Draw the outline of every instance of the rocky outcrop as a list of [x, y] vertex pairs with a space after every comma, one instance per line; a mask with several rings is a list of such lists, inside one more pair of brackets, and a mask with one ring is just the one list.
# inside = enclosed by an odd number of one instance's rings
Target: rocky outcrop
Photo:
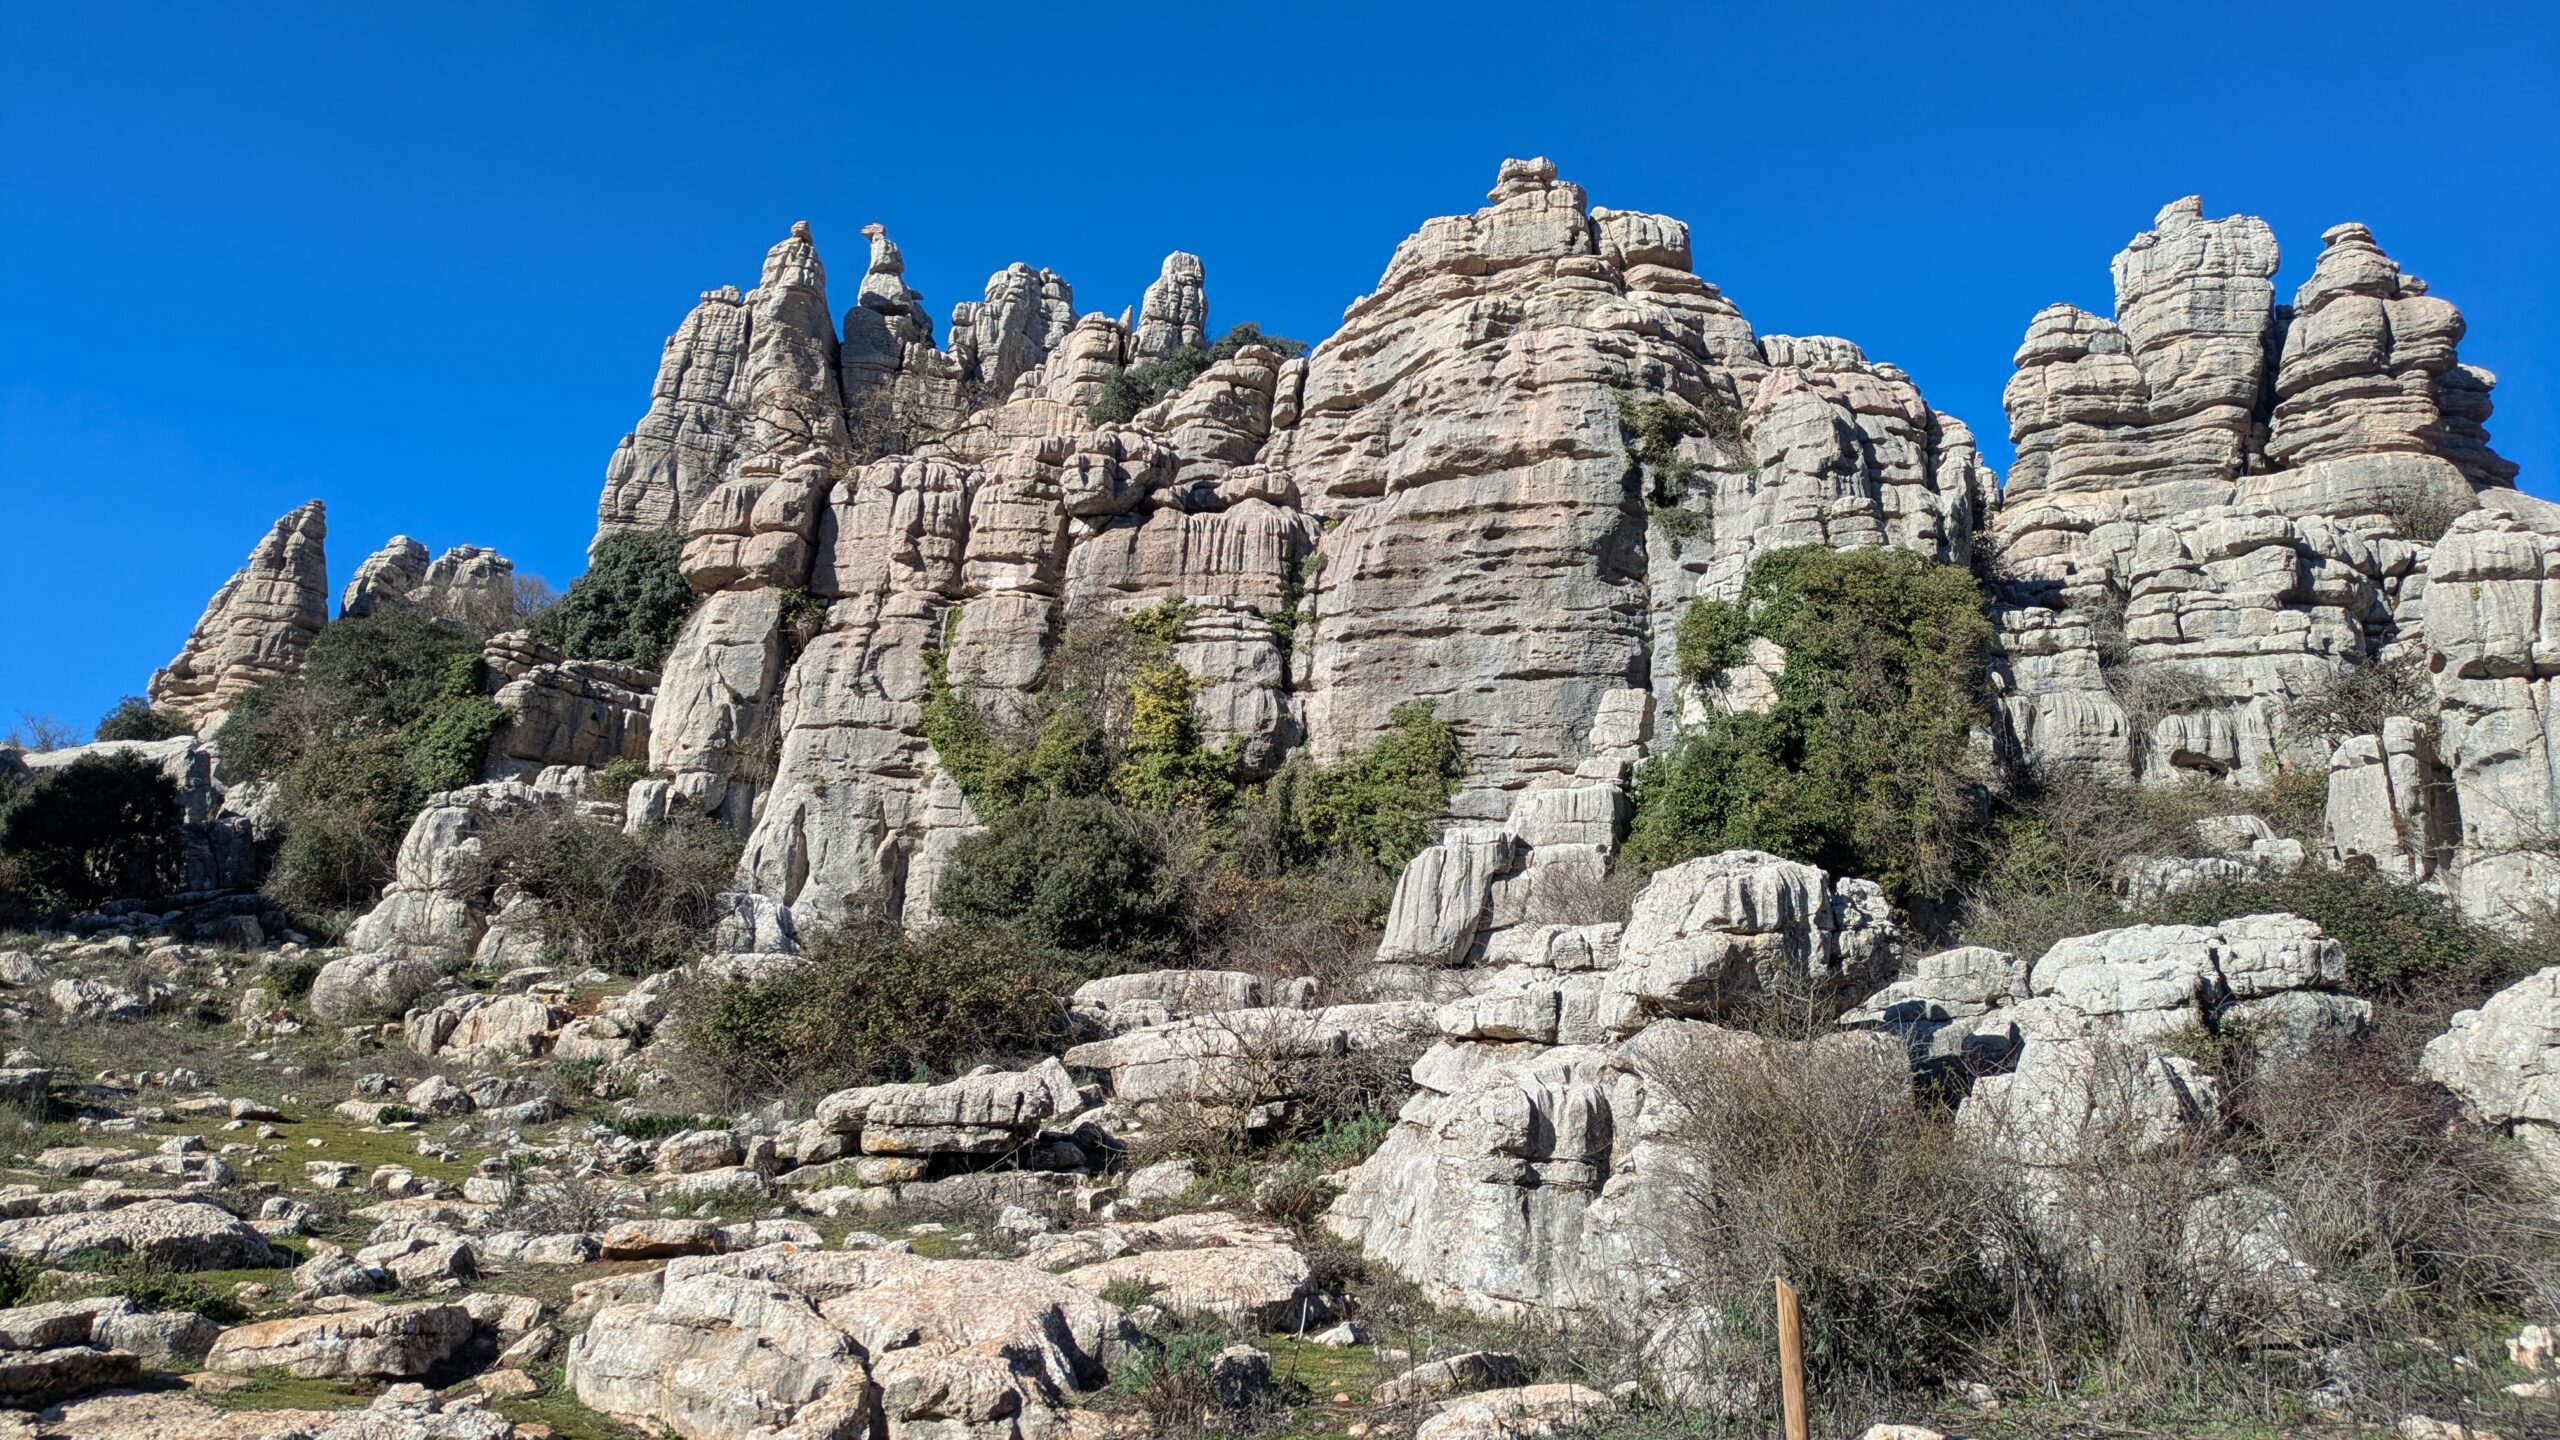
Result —
[[210, 728], [244, 692], [266, 682], [298, 674], [312, 639], [328, 617], [324, 506], [316, 499], [283, 516], [252, 551], [246, 564], [214, 594], [177, 657], [151, 677], [147, 695], [154, 707], [183, 715], [201, 729]]
[[650, 716], [655, 702], [656, 674], [608, 661], [569, 660], [525, 630], [494, 635], [482, 653], [492, 700], [508, 713], [507, 723], [491, 739], [484, 780], [527, 779], [552, 766], [573, 766], [599, 770], [616, 763], [645, 764], [649, 753]]
[[1108, 1366], [1130, 1353], [1137, 1337], [1117, 1307], [1031, 1266], [989, 1261], [935, 1261], [883, 1250], [819, 1252], [779, 1246], [727, 1256], [676, 1259], [647, 1298], [605, 1307], [569, 1349], [566, 1377], [582, 1404], [631, 1423], [697, 1440], [744, 1440], [748, 1436], [850, 1434], [875, 1415], [887, 1440], [963, 1435], [975, 1440], [1026, 1440], [1063, 1431], [1069, 1396], [1101, 1385]]
[[235, 1327], [222, 1333], [205, 1360], [206, 1369], [240, 1374], [273, 1368], [304, 1379], [351, 1377], [413, 1379], [433, 1371], [471, 1340], [477, 1326], [462, 1305], [442, 1303], [383, 1306], [342, 1300], [322, 1313]]
[[[2550, 508], [2509, 490], [2516, 469], [2487, 447], [2490, 376], [2458, 360], [2461, 315], [2388, 258], [2361, 224], [2332, 227], [2313, 273], [2286, 308], [2274, 300], [2275, 235], [2253, 216], [2211, 220], [2192, 196], [2170, 206], [2116, 259], [2114, 319], [2056, 305], [2031, 324], [2005, 399], [2019, 454], [1991, 536], [2005, 736], [2029, 765], [2154, 784], [2200, 779], [2252, 785], [2287, 769], [2329, 777], [2327, 861], [2369, 861], [2397, 878], [2449, 888], [2473, 917], [2507, 924], [2560, 898], [2560, 874], [2533, 855], [2560, 816], [2537, 781], [2542, 723], [2515, 582], [2542, 573], [2532, 534], [2551, 533]], [[2433, 689], [2362, 734], [2334, 734], [2303, 721], [2304, 709], [2356, 669], [2417, 658], [2434, 674]]]
[[2428, 1043], [2420, 1066], [2425, 1075], [2452, 1090], [2474, 1116], [2513, 1135], [2555, 1193], [2560, 1193], [2560, 967], [2544, 969], [2495, 994], [2479, 1008], [2456, 1013], [2446, 1034]]
[[133, 1257], [172, 1270], [232, 1269], [275, 1265], [278, 1254], [261, 1234], [225, 1209], [204, 1201], [114, 1195], [111, 1191], [102, 1206], [0, 1219], [0, 1251], [49, 1264], [87, 1252]]
[[[1737, 582], [1756, 546], [1831, 537], [1844, 544], [1906, 543], [1961, 560], [1981, 501], [1970, 444], [1936, 423], [1897, 373], [1835, 340], [1762, 341], [1716, 289], [1690, 274], [1686, 226], [1663, 217], [1595, 210], [1544, 161], [1506, 161], [1485, 211], [1432, 221], [1399, 248], [1377, 290], [1348, 308], [1342, 329], [1309, 358], [1295, 427], [1276, 433], [1263, 461], [1288, 476], [1309, 508], [1341, 523], [1326, 535], [1292, 674], [1315, 755], [1335, 758], [1381, 733], [1395, 704], [1427, 698], [1470, 736], [1461, 818], [1496, 821], [1532, 779], [1573, 774], [1604, 698], [1629, 686], [1667, 695], [1671, 629], [1688, 599]], [[1678, 495], [1655, 495], [1629, 454], [1622, 408], [1654, 397], [1695, 418], [1679, 455], [1694, 471]], [[1648, 523], [1648, 500], [1691, 512], [1686, 538]], [[1653, 729], [1666, 738], [1677, 725], [1670, 708], [1657, 703]]]
[[348, 946], [361, 954], [405, 958], [438, 965], [469, 957], [485, 930], [495, 876], [483, 859], [486, 833], [506, 817], [538, 809], [545, 797], [533, 785], [503, 780], [434, 795], [412, 822], [395, 859], [395, 877], [373, 909], [357, 920], [347, 933]]
[[517, 612], [516, 581], [512, 562], [494, 550], [468, 545], [453, 547], [429, 562], [426, 547], [406, 535], [396, 535], [360, 565], [340, 600], [342, 619], [389, 613], [411, 613], [446, 622], [475, 635], [491, 635], [507, 628]]
[[682, 530], [696, 507], [727, 472], [742, 434], [744, 364], [750, 324], [745, 299], [733, 285], [701, 293], [700, 301], [665, 345], [647, 413], [613, 452], [598, 509], [598, 539], [623, 530]]
[[1163, 259], [1158, 279], [1146, 288], [1131, 335], [1131, 354], [1139, 362], [1158, 360], [1178, 349], [1205, 347], [1208, 342], [1207, 325], [1208, 305], [1204, 283], [1204, 269], [1198, 256], [1177, 250]]

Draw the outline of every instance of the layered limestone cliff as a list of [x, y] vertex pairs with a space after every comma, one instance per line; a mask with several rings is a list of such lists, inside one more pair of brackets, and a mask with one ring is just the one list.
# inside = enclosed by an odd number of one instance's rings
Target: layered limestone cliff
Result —
[[[1017, 263], [951, 311], [943, 340], [887, 232], [869, 226], [865, 270], [840, 318], [806, 225], [772, 248], [754, 291], [710, 290], [669, 340], [648, 410], [610, 461], [597, 530], [674, 529], [698, 606], [656, 677], [563, 661], [503, 636], [491, 645], [491, 687], [514, 715], [489, 776], [647, 759], [630, 823], [703, 812], [747, 836], [741, 887], [824, 920], [871, 909], [923, 921], [943, 856], [977, 819], [922, 734], [929, 662], [995, 721], [1025, 716], [1060, 638], [1083, 619], [1187, 600], [1173, 655], [1193, 675], [1199, 731], [1256, 777], [1297, 753], [1332, 761], [1377, 738], [1395, 706], [1420, 698], [1461, 728], [1465, 772], [1448, 833], [1389, 930], [1390, 959], [1430, 964], [1533, 911], [1541, 877], [1607, 865], [1633, 765], [1736, 694], [1680, 694], [1672, 635], [1690, 601], [1735, 594], [1753, 558], [1783, 545], [1894, 546], [1975, 569], [1989, 588], [1999, 640], [1993, 749], [2022, 766], [2123, 782], [2259, 784], [2284, 771], [2329, 776], [2327, 863], [2367, 860], [2503, 922], [2560, 895], [2560, 778], [2540, 591], [2560, 546], [2560, 510], [2520, 496], [2487, 438], [2491, 376], [2459, 359], [2462, 318], [2354, 224], [2332, 227], [2309, 281], [2280, 303], [2277, 238], [2263, 221], [2173, 202], [2115, 260], [2112, 316], [2055, 305], [2032, 319], [2005, 400], [2019, 459], [2004, 492], [1963, 423], [1930, 407], [1906, 374], [1840, 338], [1762, 335], [1693, 266], [1687, 227], [1668, 217], [1594, 207], [1545, 160], [1505, 161], [1483, 209], [1427, 221], [1312, 354], [1248, 344], [1124, 424], [1089, 417], [1113, 375], [1209, 339], [1205, 268], [1177, 251], [1130, 310], [1081, 314], [1060, 275]], [[287, 518], [215, 602], [152, 696], [201, 718], [260, 680], [292, 672], [326, 609], [317, 503]], [[348, 613], [402, 606], [497, 623], [505, 560], [397, 540], [357, 571]], [[2342, 674], [2387, 662], [2425, 692], [2363, 735], [2303, 719]]]
[[[2166, 785], [2196, 778], [2257, 785], [2286, 770], [2329, 775], [2329, 860], [2366, 859], [2407, 880], [2447, 884], [2475, 918], [2507, 922], [2560, 896], [2543, 850], [2560, 834], [2533, 601], [2558, 510], [2512, 491], [2515, 468], [2488, 448], [2491, 375], [2459, 361], [2460, 313], [2389, 259], [2364, 225], [2336, 225], [2291, 307], [2275, 301], [2276, 237], [2254, 216], [2210, 220], [2194, 196], [2169, 205], [2115, 260], [2115, 318], [2055, 305], [2031, 323], [2005, 398], [2018, 455], [1986, 553], [2001, 634], [2004, 720], [2027, 763]], [[2346, 671], [2406, 657], [2430, 689], [2371, 734], [2339, 735], [2305, 721], [2306, 705]]]
[[[1310, 356], [1249, 345], [1127, 425], [1096, 425], [1084, 414], [1114, 370], [1204, 342], [1209, 304], [1198, 258], [1175, 253], [1132, 316], [1076, 315], [1064, 280], [1018, 265], [956, 311], [942, 351], [896, 246], [874, 226], [868, 269], [840, 333], [827, 322], [823, 272], [805, 228], [774, 251], [756, 292], [707, 299], [672, 340], [651, 413], [617, 453], [599, 511], [603, 525], [682, 524], [688, 578], [705, 599], [666, 663], [651, 719], [652, 780], [634, 792], [635, 824], [689, 806], [749, 832], [744, 884], [819, 917], [875, 906], [920, 921], [942, 856], [975, 821], [920, 733], [929, 648], [973, 701], [994, 714], [1019, 713], [1071, 615], [1190, 601], [1174, 656], [1195, 675], [1202, 733], [1262, 774], [1299, 749], [1332, 759], [1376, 738], [1396, 704], [1427, 698], [1468, 737], [1460, 819], [1499, 821], [1532, 788], [1619, 781], [1645, 735], [1670, 733], [1668, 635], [1690, 598], [1731, 591], [1760, 549], [1787, 544], [1900, 545], [1962, 564], [1996, 494], [1966, 429], [1929, 408], [1904, 374], [1839, 339], [1758, 336], [1716, 288], [1691, 274], [1686, 226], [1664, 217], [1594, 209], [1543, 160], [1506, 162], [1485, 210], [1431, 222], [1395, 252], [1378, 286]], [[1679, 494], [1654, 493], [1628, 439], [1630, 406], [1668, 402], [1685, 421]], [[1632, 735], [1593, 745], [1594, 717], [1633, 697]], [[695, 373], [724, 377], [717, 403], [680, 398]], [[664, 441], [683, 426], [717, 444]]]
[[214, 724], [242, 694], [264, 682], [298, 673], [311, 641], [328, 618], [325, 507], [315, 499], [282, 516], [251, 553], [245, 565], [214, 594], [177, 657], [150, 678], [147, 695], [154, 707], [180, 714], [204, 729]]

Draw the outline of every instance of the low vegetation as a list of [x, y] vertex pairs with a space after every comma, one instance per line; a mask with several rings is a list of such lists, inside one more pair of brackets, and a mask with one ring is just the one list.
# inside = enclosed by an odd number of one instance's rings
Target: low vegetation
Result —
[[1986, 812], [1988, 770], [1972, 736], [1988, 717], [1985, 675], [1992, 639], [1980, 592], [1969, 572], [1896, 549], [1802, 547], [1765, 553], [1754, 562], [1735, 601], [1694, 601], [1677, 631], [1679, 672], [1688, 684], [1704, 684], [1749, 659], [1754, 640], [1775, 643], [1786, 655], [1767, 710], [1714, 714], [1637, 772], [1626, 862], [1643, 871], [1732, 848], [1761, 849], [1878, 881], [1905, 902], [1952, 889]]
[[1126, 423], [1168, 396], [1179, 393], [1214, 364], [1234, 357], [1249, 345], [1272, 347], [1288, 357], [1305, 353], [1308, 347], [1302, 342], [1263, 334], [1257, 325], [1246, 323], [1233, 327], [1208, 347], [1183, 347], [1157, 360], [1124, 367], [1109, 377], [1102, 397], [1087, 409], [1088, 418], [1095, 424]]
[[606, 536], [595, 546], [588, 571], [573, 581], [564, 597], [535, 616], [531, 625], [537, 637], [556, 645], [572, 659], [610, 661], [652, 671], [658, 668], [697, 601], [680, 570], [682, 538], [672, 531], [621, 531]]
[[457, 630], [408, 613], [333, 621], [316, 636], [302, 675], [261, 685], [240, 698], [221, 731], [219, 747], [226, 775], [234, 781], [272, 781], [276, 788], [274, 815], [285, 833], [266, 884], [277, 903], [325, 931], [372, 900], [391, 875], [392, 860], [409, 822], [432, 794], [478, 781], [490, 742], [507, 719], [503, 709], [484, 697], [478, 645]]
[[621, 975], [650, 975], [690, 961], [709, 949], [720, 912], [719, 895], [734, 888], [741, 845], [735, 832], [705, 817], [688, 816], [635, 830], [546, 807], [505, 817], [489, 829], [481, 856], [491, 889], [501, 883], [538, 904], [535, 919], [548, 950], [567, 961]]
[[183, 815], [175, 785], [158, 766], [131, 754], [89, 754], [14, 785], [0, 778], [0, 906], [42, 914], [83, 908], [111, 898], [157, 896], [177, 881], [181, 855]]
[[1063, 1017], [1057, 996], [1077, 978], [1053, 954], [1008, 925], [960, 920], [908, 935], [886, 925], [863, 925], [803, 936], [803, 949], [815, 962], [764, 978], [716, 981], [687, 996], [680, 1012], [681, 1060], [710, 1092], [734, 1096], [813, 1095], [857, 1083], [945, 1078], [981, 1061], [1015, 1060], [1042, 1052], [1056, 1038]]

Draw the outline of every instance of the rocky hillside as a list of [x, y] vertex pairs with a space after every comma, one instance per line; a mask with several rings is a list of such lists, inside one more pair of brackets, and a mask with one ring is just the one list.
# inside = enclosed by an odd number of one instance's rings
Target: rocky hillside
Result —
[[280, 518], [164, 669], [85, 746], [0, 754], [0, 997], [14, 1151], [0, 1232], [0, 1432], [51, 1435], [977, 1440], [1254, 1433], [1463, 1440], [1767, 1423], [1778, 1402], [1768, 1278], [1792, 1279], [1816, 1328], [1816, 1407], [1832, 1433], [1910, 1419], [1980, 1435], [2115, 1434], [2121, 1421], [2560, 1434], [2548, 1325], [2560, 1318], [2560, 752], [2542, 618], [2560, 520], [2489, 446], [2491, 376], [2460, 361], [2461, 315], [2346, 223], [2287, 305], [2270, 228], [2177, 200], [2115, 258], [2113, 317], [2055, 305], [2028, 321], [2005, 402], [2019, 461], [2003, 485], [1963, 424], [1845, 338], [1763, 335], [1695, 271], [1680, 220], [1593, 206], [1545, 160], [1508, 160], [1482, 210], [1426, 221], [1319, 345], [1211, 325], [1202, 263], [1176, 252], [1133, 312], [1080, 314], [1064, 278], [1016, 264], [937, 326], [883, 229], [841, 314], [805, 224], [768, 252], [756, 288], [703, 291], [607, 468], [588, 574], [553, 598], [492, 551], [391, 538], [332, 600], [321, 501]]

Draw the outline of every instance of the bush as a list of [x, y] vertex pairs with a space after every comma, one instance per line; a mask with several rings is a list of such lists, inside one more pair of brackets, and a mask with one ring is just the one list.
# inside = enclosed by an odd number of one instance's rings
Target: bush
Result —
[[1263, 334], [1255, 324], [1238, 324], [1211, 346], [1182, 348], [1160, 359], [1121, 369], [1111, 376], [1100, 399], [1088, 408], [1088, 418], [1095, 424], [1127, 423], [1168, 396], [1178, 393], [1215, 364], [1238, 354], [1248, 345], [1265, 345], [1292, 356], [1306, 352], [1303, 342]]
[[808, 962], [762, 979], [733, 979], [690, 990], [680, 999], [675, 1027], [684, 1057], [713, 1081], [740, 1094], [765, 1095], [777, 1090], [816, 1093], [858, 1083], [905, 1081], [955, 1074], [980, 1061], [1008, 1061], [1045, 1051], [1058, 1036], [1064, 1014], [1060, 997], [1085, 978], [1006, 925], [955, 921], [907, 936], [885, 925], [803, 935]]
[[144, 696], [129, 695], [124, 697], [99, 721], [94, 738], [98, 741], [159, 741], [192, 734], [194, 730], [184, 719], [174, 714], [156, 710]]
[[1914, 1106], [1905, 1064], [1856, 1035], [1805, 1044], [1770, 1043], [1710, 1031], [1660, 1066], [1652, 1078], [1673, 1116], [1663, 1136], [1679, 1153], [1667, 1206], [1652, 1218], [1662, 1264], [1695, 1288], [1685, 1296], [1698, 1320], [1683, 1340], [1730, 1395], [1776, 1397], [1772, 1275], [1788, 1278], [1803, 1299], [1811, 1389], [1837, 1403], [1932, 1385], [2000, 1314], [2000, 1295], [1983, 1271], [1972, 1217], [1974, 1168], [1959, 1154], [1950, 1115]]
[[682, 538], [672, 531], [622, 531], [604, 537], [594, 549], [588, 571], [572, 582], [565, 597], [540, 616], [536, 633], [574, 659], [609, 661], [655, 671], [697, 602], [680, 569]]
[[324, 931], [335, 928], [330, 915], [367, 906], [392, 874], [394, 857], [408, 825], [430, 796], [479, 781], [490, 744], [509, 716], [482, 693], [483, 667], [477, 646], [466, 634], [411, 613], [390, 613], [332, 622], [316, 636], [302, 675], [253, 688], [234, 706], [215, 742], [228, 778], [277, 782], [276, 817], [284, 833], [264, 888], [277, 902]]
[[709, 948], [721, 911], [719, 896], [734, 887], [741, 842], [734, 832], [706, 818], [684, 818], [636, 832], [549, 807], [506, 817], [493, 825], [484, 842], [481, 862], [491, 874], [540, 904], [537, 923], [546, 942], [580, 961], [623, 975], [649, 975], [688, 962]]
[[1757, 848], [1881, 882], [1903, 900], [1946, 893], [1959, 874], [1984, 811], [1984, 769], [1972, 733], [1988, 719], [1985, 675], [1993, 637], [1971, 574], [1894, 548], [1839, 551], [1810, 546], [1767, 552], [1753, 562], [1738, 601], [1694, 601], [1678, 629], [1681, 679], [1695, 685], [1742, 660], [1754, 636], [1773, 641], [1787, 652], [1773, 707], [1762, 713], [1717, 715], [1639, 770], [1634, 784], [1635, 816], [1625, 855], [1641, 871], [1732, 848]]
[[1458, 732], [1453, 725], [1438, 718], [1432, 701], [1411, 701], [1391, 710], [1388, 730], [1367, 747], [1333, 767], [1313, 770], [1306, 775], [1301, 825], [1304, 845], [1314, 849], [1341, 848], [1396, 871], [1429, 844], [1462, 772]]
[[1092, 798], [1069, 797], [1033, 801], [1000, 814], [985, 829], [960, 840], [934, 893], [936, 911], [956, 921], [1016, 924], [1031, 943], [1063, 956], [1136, 968], [1177, 961], [1184, 917], [1180, 891], [1166, 882], [1164, 854], [1151, 830], [1122, 807]]
[[322, 627], [311, 645], [299, 682], [319, 692], [344, 699], [356, 715], [382, 729], [397, 730], [427, 712], [452, 686], [457, 662], [478, 657], [479, 645], [467, 634], [414, 612], [394, 612], [334, 621]]
[[177, 880], [182, 851], [183, 815], [175, 784], [155, 764], [131, 754], [84, 755], [67, 766], [44, 770], [0, 801], [0, 856], [11, 861], [12, 882], [30, 903], [47, 908], [80, 908], [114, 898], [156, 896]]
[[2479, 999], [2551, 962], [2551, 955], [2466, 920], [2444, 896], [2382, 876], [2367, 864], [2333, 871], [2313, 863], [2284, 875], [2248, 882], [2204, 886], [2163, 899], [2120, 922], [2210, 924], [2247, 914], [2290, 912], [2311, 920], [2339, 943], [2345, 955], [2348, 990], [2377, 1000], [2455, 1002]]
[[321, 744], [298, 758], [279, 780], [275, 812], [287, 830], [263, 888], [283, 907], [307, 918], [366, 907], [392, 875], [397, 848], [423, 798], [416, 788], [416, 770], [395, 736], [373, 735]]

